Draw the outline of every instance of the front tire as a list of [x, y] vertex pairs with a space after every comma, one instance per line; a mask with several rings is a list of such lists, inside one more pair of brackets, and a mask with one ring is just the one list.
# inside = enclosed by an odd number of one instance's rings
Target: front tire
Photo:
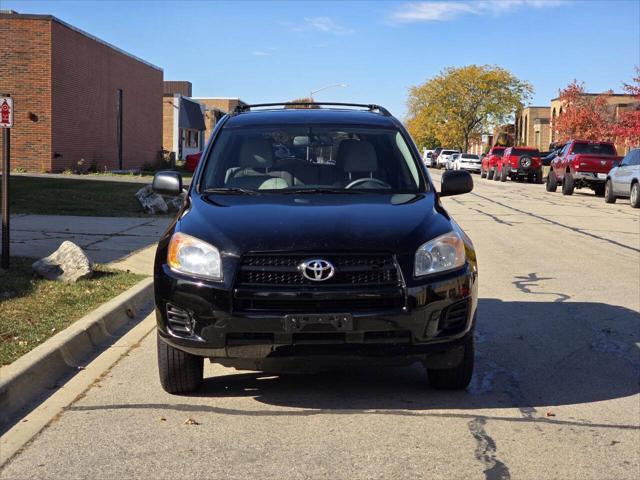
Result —
[[616, 202], [616, 197], [613, 193], [612, 183], [610, 179], [608, 179], [605, 184], [604, 198], [606, 203], [608, 203], [612, 204]]
[[462, 361], [456, 367], [444, 369], [427, 369], [428, 378], [430, 383], [433, 388], [441, 390], [461, 390], [466, 388], [470, 382], [473, 374], [475, 356], [474, 353], [474, 338], [472, 333], [470, 333], [464, 343], [464, 352]]
[[494, 176], [494, 171], [493, 169], [489, 169], [487, 173], [487, 178], [488, 180], [492, 180]]
[[495, 181], [499, 181], [500, 179], [500, 174], [497, 167], [494, 167], [494, 171], [493, 180]]
[[640, 208], [640, 183], [636, 182], [632, 184], [630, 192], [630, 204], [632, 208]]
[[575, 187], [574, 182], [574, 180], [571, 174], [572, 173], [567, 172], [564, 176], [562, 186], [562, 191], [563, 195], [572, 195], [574, 192]]
[[159, 333], [157, 335], [157, 352], [158, 366], [161, 385], [166, 392], [173, 394], [189, 393], [197, 390], [200, 386], [203, 379], [203, 370], [204, 358], [181, 351], [169, 345], [162, 340]]
[[480, 174], [480, 178], [486, 178], [487, 174], [486, 174], [485, 170], [481, 169]]

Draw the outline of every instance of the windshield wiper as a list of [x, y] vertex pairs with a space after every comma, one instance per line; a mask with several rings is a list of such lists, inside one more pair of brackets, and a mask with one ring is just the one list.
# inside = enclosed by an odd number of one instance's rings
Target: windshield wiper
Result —
[[290, 194], [301, 194], [305, 193], [316, 194], [362, 194], [368, 192], [361, 190], [343, 189], [333, 188], [301, 188], [297, 189], [284, 189], [277, 193]]
[[208, 188], [201, 191], [201, 193], [206, 195], [211, 194], [227, 194], [250, 195], [257, 195], [258, 193], [257, 191], [236, 187], [223, 187], [219, 188]]

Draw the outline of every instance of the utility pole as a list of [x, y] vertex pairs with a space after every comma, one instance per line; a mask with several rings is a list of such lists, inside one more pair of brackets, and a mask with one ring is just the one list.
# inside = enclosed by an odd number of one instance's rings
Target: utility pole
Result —
[[2, 203], [1, 207], [2, 221], [2, 247], [0, 267], [6, 271], [9, 267], [9, 223], [10, 219], [9, 202], [10, 153], [10, 132], [13, 121], [13, 102], [10, 95], [0, 95], [0, 127], [3, 132], [3, 157], [2, 180]]

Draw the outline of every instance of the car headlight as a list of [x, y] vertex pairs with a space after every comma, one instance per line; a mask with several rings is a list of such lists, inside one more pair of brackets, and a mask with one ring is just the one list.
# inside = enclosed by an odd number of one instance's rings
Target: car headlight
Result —
[[180, 232], [175, 232], [171, 238], [168, 249], [167, 262], [170, 268], [178, 272], [197, 276], [213, 280], [222, 280], [221, 260], [219, 250], [213, 246], [203, 241], [196, 238]]
[[453, 230], [452, 232], [442, 235], [422, 245], [416, 252], [415, 256], [414, 275], [417, 277], [452, 270], [463, 266], [466, 258], [464, 243], [460, 235]]

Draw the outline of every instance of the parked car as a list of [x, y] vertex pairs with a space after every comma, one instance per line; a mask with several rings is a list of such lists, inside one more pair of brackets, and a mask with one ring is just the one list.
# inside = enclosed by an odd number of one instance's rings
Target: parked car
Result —
[[186, 156], [185, 161], [185, 170], [192, 172], [195, 172], [196, 169], [201, 157], [202, 153], [203, 152], [199, 152], [197, 153], [191, 154]]
[[[286, 109], [269, 104], [257, 109], [246, 104], [219, 120], [189, 188], [182, 210], [159, 241], [154, 266], [158, 364], [161, 385], [170, 394], [195, 391], [202, 383], [204, 358], [233, 367], [273, 372], [314, 370], [357, 363], [369, 366], [423, 364], [433, 388], [464, 389], [473, 373], [475, 315], [478, 299], [478, 275], [476, 255], [471, 241], [440, 203], [439, 197], [467, 193], [474, 187], [470, 173], [462, 171], [444, 172], [438, 194], [404, 125], [381, 106], [352, 104], [360, 110], [337, 108]], [[161, 195], [179, 195], [183, 181], [178, 171], [157, 172], [152, 186]], [[293, 154], [291, 158], [275, 159], [274, 143], [285, 142]], [[315, 161], [330, 148], [335, 166]]]
[[497, 174], [494, 172], [494, 179], [499, 178], [500, 181], [505, 182], [507, 178], [520, 181], [525, 179], [530, 183], [542, 183], [542, 172], [540, 154], [538, 149], [533, 147], [508, 147], [504, 152], [499, 162], [497, 162], [498, 167]]
[[440, 169], [441, 168], [451, 169], [451, 163], [453, 154], [460, 153], [459, 150], [442, 150], [436, 161], [436, 168]]
[[453, 154], [453, 170], [465, 170], [471, 172], [480, 173], [481, 160], [479, 156], [474, 154], [463, 153]]
[[551, 162], [551, 170], [547, 176], [546, 189], [550, 192], [555, 192], [558, 185], [562, 184], [562, 194], [567, 195], [572, 195], [575, 188], [582, 188], [587, 187], [595, 191], [596, 195], [601, 196], [605, 194], [605, 182], [609, 171], [619, 163], [622, 157], [618, 156], [614, 144], [610, 142], [600, 142], [581, 140], [572, 140], [565, 145], [560, 152]]
[[498, 162], [502, 156], [506, 147], [502, 146], [493, 146], [482, 160], [481, 163], [481, 178], [488, 178], [489, 180], [493, 179], [496, 171]]
[[636, 148], [631, 150], [623, 159], [618, 167], [614, 167], [608, 174], [605, 184], [605, 189], [604, 198], [607, 203], [614, 203], [618, 197], [630, 198], [630, 205], [634, 208], [640, 208], [640, 149]]
[[425, 165], [425, 166], [430, 167], [432, 166], [432, 157], [434, 150], [430, 149], [424, 149], [422, 153], [422, 158]]

